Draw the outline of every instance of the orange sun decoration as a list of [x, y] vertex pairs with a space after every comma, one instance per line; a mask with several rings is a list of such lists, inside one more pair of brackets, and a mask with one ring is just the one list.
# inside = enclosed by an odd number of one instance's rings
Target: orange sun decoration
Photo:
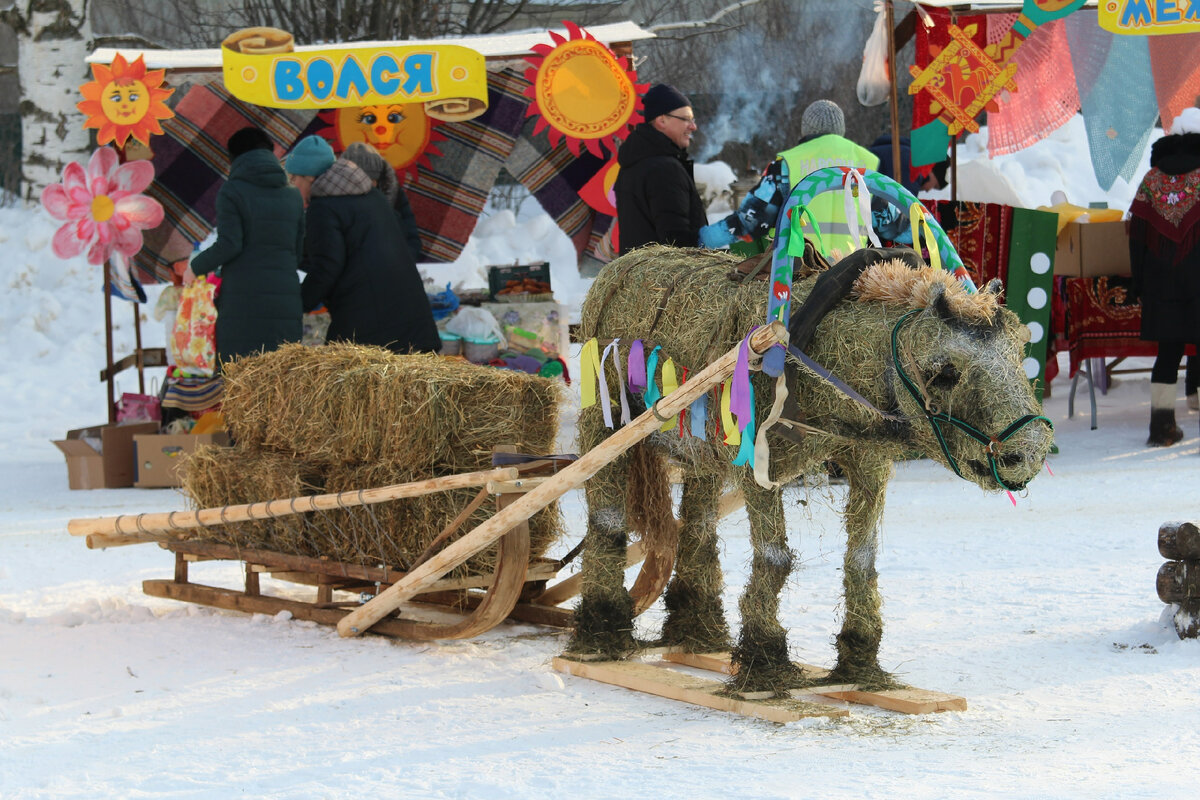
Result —
[[526, 70], [525, 77], [532, 82], [523, 94], [532, 99], [526, 117], [541, 114], [534, 131], [535, 135], [548, 127], [550, 143], [556, 146], [565, 136], [570, 153], [579, 156], [581, 141], [594, 156], [603, 157], [601, 146], [615, 153], [614, 138], [622, 137], [627, 128], [642, 121], [640, 96], [650, 84], [636, 84], [636, 74], [625, 58], [617, 58], [610, 49], [573, 23], [563, 21], [570, 38], [565, 38], [553, 31], [548, 32], [556, 46], [537, 44], [532, 48], [538, 55], [524, 59], [534, 66]]
[[175, 115], [163, 102], [175, 90], [162, 88], [165, 70], [147, 71], [141, 54], [131, 64], [118, 52], [111, 65], [91, 64], [94, 80], [79, 87], [84, 99], [76, 105], [79, 111], [88, 116], [83, 128], [98, 128], [97, 143], [102, 146], [112, 141], [123, 149], [130, 136], [145, 145], [149, 145], [149, 135], [164, 133], [157, 120], [170, 118]]
[[434, 143], [445, 140], [445, 136], [435, 129], [441, 122], [428, 116], [422, 103], [385, 104], [333, 109], [321, 112], [320, 119], [329, 126], [317, 132], [330, 141], [336, 152], [341, 152], [352, 143], [365, 142], [373, 146], [398, 174], [415, 179], [420, 166], [431, 167], [430, 155], [442, 155]]

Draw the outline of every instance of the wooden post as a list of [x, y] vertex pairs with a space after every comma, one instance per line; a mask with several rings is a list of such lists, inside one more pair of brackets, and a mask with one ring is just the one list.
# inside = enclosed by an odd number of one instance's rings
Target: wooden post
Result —
[[139, 534], [146, 535], [232, 523], [272, 518], [318, 510], [327, 510], [378, 503], [396, 499], [414, 497], [446, 490], [486, 485], [487, 481], [516, 479], [520, 473], [514, 466], [483, 471], [447, 476], [408, 483], [330, 494], [274, 500], [248, 504], [205, 509], [191, 512], [169, 512], [69, 520], [68, 533], [79, 536], [100, 533]]
[[889, 75], [889, 104], [892, 150], [893, 177], [898, 183], [907, 184], [908, 175], [902, 175], [901, 152], [899, 130], [899, 119], [896, 71], [896, 50], [894, 34], [894, 0], [885, 0], [885, 21], [887, 33], [888, 60], [887, 64]]
[[[662, 398], [652, 407], [574, 462], [451, 544], [376, 597], [339, 621], [338, 630], [343, 637], [358, 636], [430, 584], [568, 491], [578, 487], [602, 468], [690, 405], [697, 398], [732, 374], [740, 347], [740, 343], [690, 379], [674, 392]], [[786, 341], [786, 329], [782, 323], [774, 322], [754, 331], [749, 338], [749, 346], [757, 356], [774, 344]]]
[[111, 289], [111, 281], [107, 263], [101, 265], [103, 276], [103, 288], [105, 319], [106, 375], [108, 408], [107, 417], [109, 424], [116, 423], [115, 387], [112, 318]]

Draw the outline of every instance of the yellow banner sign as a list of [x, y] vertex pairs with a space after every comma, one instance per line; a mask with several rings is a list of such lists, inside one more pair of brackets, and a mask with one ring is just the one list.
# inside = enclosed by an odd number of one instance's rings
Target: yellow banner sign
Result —
[[1150, 35], [1200, 32], [1200, 0], [1101, 0], [1098, 7], [1100, 27], [1116, 34], [1135, 35]]
[[[478, 116], [487, 108], [487, 78], [484, 55], [459, 45], [324, 48], [293, 52], [289, 35], [284, 32], [261, 28], [243, 30], [227, 38], [221, 47], [225, 85], [236, 98], [263, 107], [301, 109], [326, 109], [388, 103], [423, 103], [429, 116], [446, 121], [460, 121]], [[264, 39], [263, 31], [272, 32], [280, 42], [277, 46]]]

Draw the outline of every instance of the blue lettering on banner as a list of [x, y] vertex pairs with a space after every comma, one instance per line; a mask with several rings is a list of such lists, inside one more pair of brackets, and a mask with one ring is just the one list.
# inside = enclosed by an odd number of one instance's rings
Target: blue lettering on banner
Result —
[[1155, 17], [1158, 23], [1173, 22], [1179, 22], [1181, 19], [1181, 15], [1176, 5], [1176, 0], [1157, 0]]
[[432, 53], [422, 53], [409, 55], [405, 58], [404, 67], [408, 77], [403, 86], [403, 92], [409, 95], [426, 94], [433, 94], [433, 79], [432, 72], [434, 61]]
[[348, 56], [343, 64], [335, 93], [340, 100], [348, 99], [351, 88], [355, 91], [360, 99], [370, 91], [370, 85], [357, 59], [353, 56]]
[[1120, 22], [1121, 27], [1132, 27], [1142, 25], [1149, 25], [1153, 23], [1153, 16], [1147, 0], [1129, 0], [1122, 11]]
[[307, 79], [309, 86], [309, 91], [316, 100], [322, 101], [328, 98], [334, 87], [334, 70], [332, 65], [327, 59], [317, 58], [310, 62], [307, 72]]
[[273, 81], [278, 98], [283, 101], [298, 101], [302, 99], [305, 93], [305, 84], [300, 78], [301, 64], [294, 60], [281, 59], [276, 61], [274, 67]]
[[394, 76], [400, 69], [399, 65], [391, 55], [385, 53], [379, 55], [371, 64], [371, 83], [375, 91], [382, 95], [390, 95], [395, 93], [400, 83], [397, 78], [392, 77], [385, 80], [384, 75], [388, 73]]

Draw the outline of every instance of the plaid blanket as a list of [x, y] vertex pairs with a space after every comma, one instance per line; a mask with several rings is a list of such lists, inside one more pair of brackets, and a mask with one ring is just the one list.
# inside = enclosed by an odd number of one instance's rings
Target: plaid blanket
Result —
[[151, 140], [156, 177], [146, 193], [161, 203], [165, 211], [163, 223], [144, 234], [144, 246], [130, 264], [134, 277], [143, 282], [171, 281], [171, 264], [190, 255], [196, 242], [203, 241], [214, 229], [216, 218], [215, 203], [218, 190], [228, 176], [229, 162], [226, 146], [229, 136], [243, 127], [253, 125], [263, 128], [277, 145], [277, 153], [282, 153], [296, 141], [316, 113], [309, 111], [284, 111], [254, 106], [235, 99], [220, 83], [183, 85], [175, 94], [181, 98], [174, 109], [176, 117], [162, 121], [164, 134]]
[[577, 158], [570, 153], [564, 140], [552, 149], [545, 133], [533, 136], [535, 118], [525, 116], [531, 102], [523, 93], [530, 83], [517, 68], [488, 73], [489, 108], [483, 115], [467, 122], [442, 125], [437, 129], [448, 138], [437, 145], [443, 155], [431, 157], [432, 170], [422, 165], [416, 179], [404, 186], [417, 220], [425, 256], [436, 261], [452, 261], [458, 257], [471, 234], [502, 167], [527, 188], [573, 242], [578, 256], [599, 257], [601, 239], [612, 223], [612, 218], [595, 212], [578, 197], [578, 192], [606, 162], [587, 153]]

